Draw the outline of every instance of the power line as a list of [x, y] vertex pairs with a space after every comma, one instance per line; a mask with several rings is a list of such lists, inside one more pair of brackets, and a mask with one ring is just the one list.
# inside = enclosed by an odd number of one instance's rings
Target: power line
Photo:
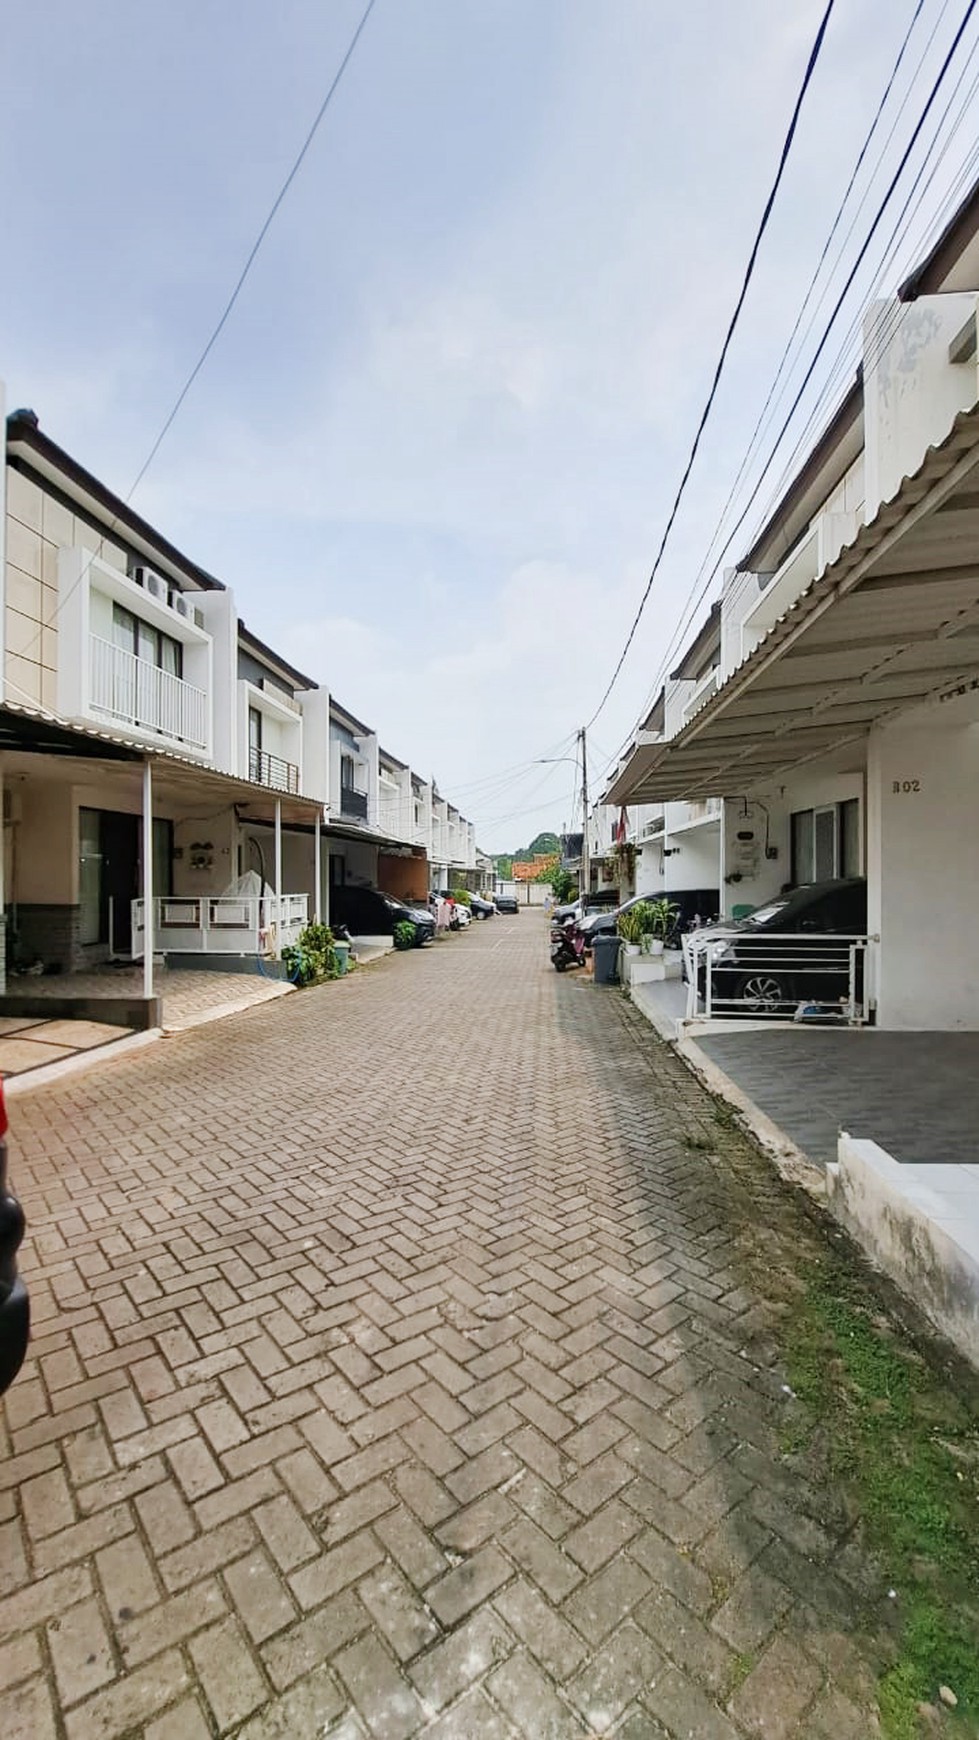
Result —
[[809, 58], [780, 155], [777, 171], [756, 233], [739, 293], [721, 348], [711, 385], [644, 593], [609, 683], [586, 728], [590, 728], [603, 710], [621, 670], [638, 627], [658, 571], [690, 477], [703, 433], [710, 415], [728, 354], [753, 275], [758, 254], [784, 173], [804, 99], [813, 75], [835, 1], [828, 0]]
[[[650, 697], [651, 704], [676, 645], [686, 631], [686, 627], [702, 601], [723, 559], [748, 516], [766, 479], [770, 467], [806, 390], [846, 297], [866, 254], [915, 145], [966, 28], [977, 0], [971, 0], [966, 12], [940, 69], [923, 110], [882, 201], [879, 205], [875, 218], [846, 280], [824, 330], [823, 334], [776, 439], [772, 446], [769, 458], [762, 470], [753, 490], [726, 540], [724, 545], [696, 595], [692, 593], [661, 662], [660, 669]], [[908, 213], [911, 203], [928, 163], [928, 159], [941, 131], [957, 92], [963, 81], [969, 62], [968, 61], [956, 84], [932, 144], [906, 197], [895, 226], [885, 247], [883, 258], [885, 262], [891, 255], [895, 241]], [[840, 359], [841, 353], [831, 373], [830, 380], [820, 397], [818, 404], [786, 465], [770, 499], [776, 498], [781, 492], [787, 472], [791, 469], [799, 449], [805, 442], [809, 431], [827, 394]], [[965, 113], [972, 95], [972, 89], [956, 121], [953, 132], [946, 141], [938, 160], [933, 169], [925, 190], [932, 180]], [[895, 318], [889, 307], [881, 313], [868, 337], [868, 344], [873, 343], [888, 320]], [[862, 315], [858, 312], [844, 341], [843, 350], [848, 349], [853, 334], [859, 327]], [[708, 555], [697, 579], [703, 576], [705, 568], [710, 559], [710, 550], [716, 542], [720, 529], [720, 522], [708, 550]], [[733, 489], [721, 514], [721, 524], [729, 507], [733, 493]], [[877, 277], [879, 278], [884, 269], [883, 261]], [[900, 54], [904, 53], [906, 38]], [[738, 479], [743, 475], [743, 464]], [[975, 50], [968, 56], [970, 61]]]
[[[204, 346], [185, 381], [123, 500], [128, 505], [150, 467], [232, 312], [270, 228], [309, 150], [353, 55], [377, 0], [369, 0], [302, 145], [265, 218], [223, 309]], [[100, 538], [98, 547], [52, 615], [50, 627], [86, 575], [93, 559], [104, 548], [106, 540], [120, 522], [116, 514]], [[40, 644], [40, 632], [34, 644]]]

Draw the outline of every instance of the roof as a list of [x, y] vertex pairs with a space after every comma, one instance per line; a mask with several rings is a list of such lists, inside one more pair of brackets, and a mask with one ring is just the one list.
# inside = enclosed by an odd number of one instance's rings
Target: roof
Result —
[[[737, 571], [775, 571], [795, 541], [807, 528], [812, 515], [844, 475], [863, 449], [863, 369], [860, 365], [851, 386], [798, 472], [744, 555], [736, 564]], [[773, 554], [770, 547], [777, 540]]]
[[109, 731], [64, 720], [43, 708], [7, 700], [0, 702], [0, 751], [140, 764], [149, 759], [158, 767], [197, 789], [220, 786], [229, 803], [268, 805], [278, 799], [282, 805], [283, 820], [295, 816], [310, 819], [321, 806], [315, 798], [283, 793], [227, 771], [212, 767], [170, 749], [146, 744]]
[[854, 753], [872, 726], [924, 702], [938, 701], [979, 682], [979, 494], [979, 406], [958, 414], [945, 440], [928, 450], [919, 468], [775, 624], [762, 641], [675, 737], [664, 743], [640, 743], [609, 785], [606, 802], [649, 801], [739, 794], [755, 789], [782, 771], [833, 753]]
[[331, 717], [335, 716], [338, 722], [342, 724], [353, 733], [362, 736], [368, 736], [373, 735], [369, 727], [360, 721], [346, 709], [331, 695], [330, 700], [330, 709]]
[[238, 640], [258, 657], [265, 659], [298, 688], [305, 690], [313, 690], [320, 686], [317, 681], [300, 672], [248, 629], [243, 620], [238, 619]]
[[7, 419], [7, 451], [10, 458], [25, 463], [46, 481], [57, 484], [59, 478], [68, 481], [76, 491], [136, 543], [146, 547], [145, 554], [159, 563], [168, 563], [202, 590], [225, 590], [223, 583], [188, 558], [130, 507], [42, 432], [32, 412], [14, 411]]
[[720, 600], [711, 606], [707, 617], [683, 653], [675, 670], [670, 673], [671, 680], [698, 676], [705, 658], [720, 648]]
[[[971, 244], [979, 238], [979, 180], [977, 180], [959, 205], [924, 259], [913, 269], [897, 292], [899, 300], [909, 302], [924, 294], [960, 289], [977, 289], [976, 260], [969, 258]], [[968, 282], [957, 282], [956, 267], [963, 269]]]

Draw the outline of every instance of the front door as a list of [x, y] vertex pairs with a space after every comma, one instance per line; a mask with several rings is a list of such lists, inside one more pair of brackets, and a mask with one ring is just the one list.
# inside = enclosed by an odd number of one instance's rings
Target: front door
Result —
[[101, 895], [106, 917], [106, 933], [113, 953], [129, 956], [132, 942], [131, 901], [140, 894], [140, 854], [139, 847], [140, 821], [139, 816], [104, 810], [101, 814]]

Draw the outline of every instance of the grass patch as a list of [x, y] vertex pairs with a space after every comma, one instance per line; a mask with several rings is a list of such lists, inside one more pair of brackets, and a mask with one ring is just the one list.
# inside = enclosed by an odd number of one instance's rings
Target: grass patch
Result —
[[853, 1495], [870, 1545], [880, 1554], [897, 1595], [898, 1638], [896, 1659], [878, 1686], [883, 1727], [890, 1740], [916, 1740], [922, 1730], [918, 1704], [937, 1702], [940, 1685], [950, 1686], [959, 1700], [944, 1726], [949, 1735], [979, 1735], [979, 1428], [965, 1405], [876, 1312], [857, 1275], [845, 1262], [832, 1259], [812, 1268], [786, 1322], [788, 1378], [820, 1436], [830, 1475]]
[[706, 1152], [711, 1150], [713, 1145], [709, 1138], [695, 1133], [684, 1134], [683, 1141], [684, 1145], [688, 1150]]

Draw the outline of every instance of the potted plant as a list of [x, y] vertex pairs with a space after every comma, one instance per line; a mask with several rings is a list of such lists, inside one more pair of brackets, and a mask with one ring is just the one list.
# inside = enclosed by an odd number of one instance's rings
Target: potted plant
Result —
[[407, 921], [401, 921], [395, 924], [393, 932], [393, 941], [395, 949], [399, 951], [407, 951], [415, 946], [416, 938], [415, 926]]
[[650, 933], [652, 921], [650, 916], [651, 903], [641, 900], [619, 914], [616, 922], [618, 933], [623, 938], [626, 955], [639, 955], [644, 937]]
[[664, 896], [644, 903], [648, 911], [649, 921], [645, 932], [643, 945], [649, 953], [659, 954], [663, 952], [666, 939], [672, 930], [680, 911], [679, 906]]

